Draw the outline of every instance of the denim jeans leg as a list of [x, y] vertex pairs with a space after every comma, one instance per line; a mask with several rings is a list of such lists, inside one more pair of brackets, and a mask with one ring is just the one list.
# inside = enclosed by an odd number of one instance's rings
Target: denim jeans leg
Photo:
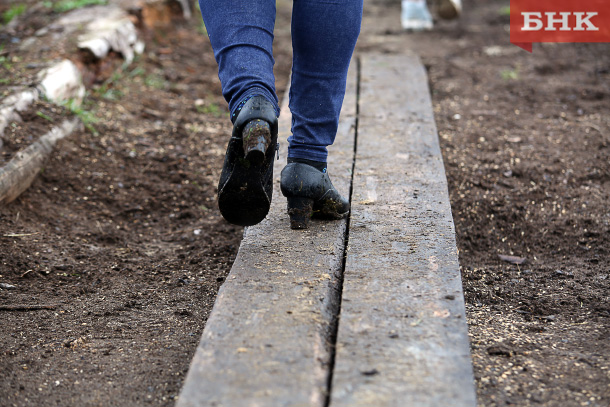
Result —
[[202, 15], [219, 69], [219, 78], [221, 82], [223, 95], [229, 106], [232, 118], [240, 103], [252, 95], [262, 95], [273, 104], [278, 115], [279, 111], [278, 100], [275, 88], [275, 80], [273, 72], [274, 60], [272, 50], [276, 12], [275, 0], [199, 0]]
[[[363, 0], [293, 0], [292, 24], [293, 62], [290, 97], [290, 106], [293, 117], [292, 134], [289, 138], [289, 157], [321, 161], [326, 161], [328, 152], [326, 147], [334, 142], [345, 91], [348, 68], [359, 33], [362, 17]], [[273, 103], [279, 116], [279, 109], [273, 72], [274, 62], [272, 48], [276, 9], [274, 0], [199, 0], [202, 14], [219, 68], [219, 78], [232, 116], [242, 102], [252, 95], [261, 95]]]
[[326, 161], [328, 153], [326, 147], [333, 144], [337, 131], [339, 118], [346, 87], [347, 72], [361, 28], [363, 0], [293, 0], [292, 26], [293, 62], [290, 95], [290, 107], [292, 115], [292, 135], [289, 139], [289, 157], [307, 159], [317, 161]]

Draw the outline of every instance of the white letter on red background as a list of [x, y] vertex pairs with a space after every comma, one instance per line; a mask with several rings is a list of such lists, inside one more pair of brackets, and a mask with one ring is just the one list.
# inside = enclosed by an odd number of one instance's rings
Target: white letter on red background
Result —
[[547, 26], [544, 31], [556, 31], [556, 28], [554, 27], [555, 23], [561, 23], [560, 31], [570, 31], [569, 20], [570, 12], [561, 12], [559, 13], [561, 17], [557, 19], [553, 17], [558, 13], [552, 12], [546, 12], [545, 14], [547, 17]]
[[[542, 29], [543, 25], [541, 18], [542, 16], [540, 12], [522, 12], [524, 19], [524, 26], [522, 27], [522, 31], [538, 31]], [[532, 23], [535, 23], [535, 26], [532, 26]]]
[[[599, 14], [596, 12], [587, 12], [585, 18], [582, 17], [586, 14], [583, 12], [573, 12], [576, 17], [576, 25], [573, 31], [599, 31], [599, 28], [589, 21], [590, 19]], [[582, 27], [584, 23], [588, 27], [586, 28]]]

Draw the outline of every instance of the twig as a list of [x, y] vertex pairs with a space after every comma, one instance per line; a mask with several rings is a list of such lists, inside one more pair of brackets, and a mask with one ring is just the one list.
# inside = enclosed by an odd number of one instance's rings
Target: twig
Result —
[[164, 236], [173, 235], [181, 233], [184, 233], [193, 232], [198, 229], [202, 229], [202, 227], [200, 226], [198, 227], [193, 227], [181, 229], [174, 231], [167, 232], [162, 235]]
[[2, 305], [4, 306], [0, 306], [0, 311], [22, 311], [45, 310], [53, 310], [57, 308], [57, 306], [55, 305], [16, 305], [10, 306], [12, 305]]
[[592, 123], [588, 122], [586, 122], [582, 123], [589, 127], [595, 130], [601, 134], [603, 137], [604, 133], [600, 127]]

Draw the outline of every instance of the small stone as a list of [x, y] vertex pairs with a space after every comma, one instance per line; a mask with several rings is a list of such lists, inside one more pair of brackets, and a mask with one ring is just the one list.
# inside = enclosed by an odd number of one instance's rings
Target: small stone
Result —
[[526, 258], [516, 256], [506, 255], [499, 254], [498, 257], [502, 260], [510, 263], [519, 265], [524, 263], [526, 262]]
[[504, 53], [504, 49], [500, 46], [487, 46], [489, 47], [485, 47], [483, 51], [488, 56], [499, 56], [503, 54]]
[[555, 275], [562, 278], [573, 278], [574, 276], [574, 274], [570, 272], [565, 272], [561, 270], [555, 270]]
[[512, 355], [512, 351], [507, 347], [501, 344], [497, 344], [499, 345], [494, 345], [487, 348], [488, 355], [497, 356], [511, 357]]
[[367, 376], [371, 376], [376, 375], [380, 373], [377, 369], [371, 369], [373, 370], [361, 371], [361, 374]]

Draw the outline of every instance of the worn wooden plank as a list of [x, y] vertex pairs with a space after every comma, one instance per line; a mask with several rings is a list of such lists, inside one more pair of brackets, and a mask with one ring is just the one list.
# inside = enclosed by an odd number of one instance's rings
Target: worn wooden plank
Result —
[[[284, 104], [280, 118], [281, 161], [276, 161], [274, 198], [270, 214], [261, 224], [246, 229], [238, 254], [227, 280], [222, 286], [193, 360], [178, 402], [178, 407], [197, 406], [324, 406], [326, 401], [331, 357], [331, 337], [337, 313], [346, 221], [327, 222], [313, 221], [309, 230], [291, 230], [286, 212], [286, 200], [279, 191], [279, 177], [286, 155], [286, 139], [289, 134], [291, 119], [288, 107]], [[356, 74], [352, 71], [350, 75], [340, 128], [329, 158], [329, 167], [335, 186], [343, 193], [348, 194], [353, 158], [354, 132], [356, 97]]]
[[331, 406], [472, 406], [476, 405], [463, 298], [454, 231], [445, 176], [424, 68], [416, 57], [399, 55], [387, 56], [367, 56], [362, 59], [360, 90], [356, 164], [354, 172], [352, 210], [336, 356], [332, 385]]

